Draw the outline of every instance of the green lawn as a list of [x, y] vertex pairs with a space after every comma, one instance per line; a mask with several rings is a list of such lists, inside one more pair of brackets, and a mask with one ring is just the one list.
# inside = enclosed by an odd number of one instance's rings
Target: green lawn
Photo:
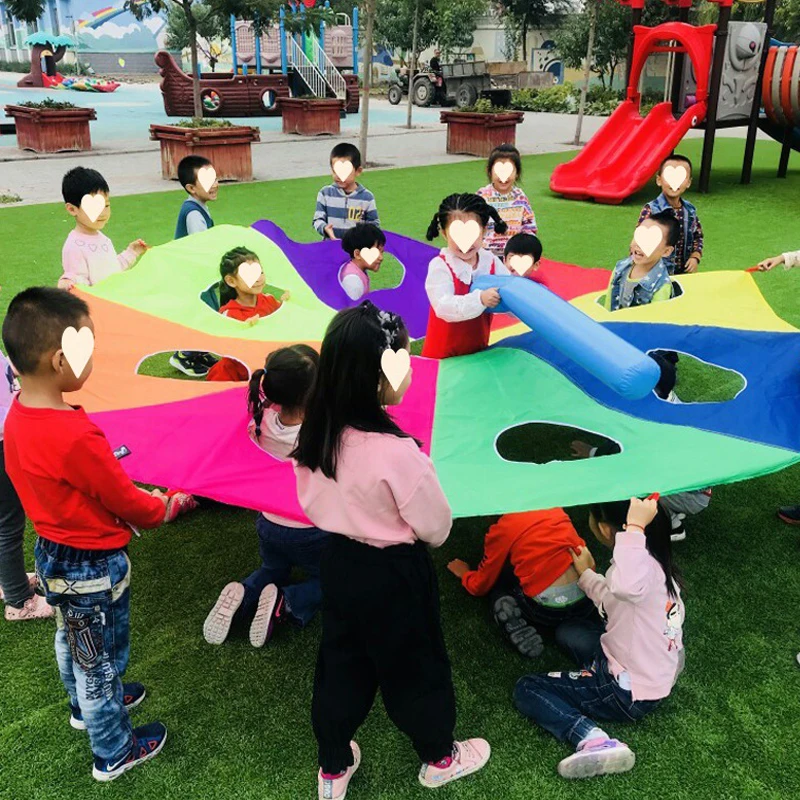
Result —
[[[572, 785], [559, 779], [554, 768], [568, 750], [518, 716], [510, 703], [514, 681], [526, 671], [563, 668], [566, 662], [551, 648], [533, 665], [507, 650], [489, 621], [485, 602], [468, 597], [444, 567], [455, 556], [477, 562], [488, 518], [457, 521], [448, 543], [433, 555], [440, 572], [443, 623], [452, 658], [459, 707], [458, 736], [484, 735], [493, 745], [492, 760], [483, 772], [438, 793], [463, 800], [560, 800], [564, 798], [797, 798], [800, 768], [796, 751], [800, 702], [798, 607], [797, 533], [775, 520], [774, 507], [800, 497], [800, 468], [765, 478], [716, 489], [710, 510], [689, 524], [689, 538], [675, 547], [685, 582], [687, 668], [672, 697], [651, 717], [634, 726], [608, 726], [635, 749], [639, 762], [630, 774]], [[255, 651], [240, 634], [218, 649], [204, 644], [201, 624], [224, 582], [245, 576], [258, 562], [253, 513], [218, 507], [195, 515], [131, 543], [134, 564], [131, 679], [144, 681], [150, 696], [133, 715], [135, 724], [161, 718], [170, 728], [170, 739], [159, 758], [107, 787], [94, 783], [86, 735], [72, 730], [52, 651], [52, 627], [45, 623], [13, 625], [0, 621], [0, 799], [81, 800], [298, 799], [316, 796], [315, 744], [308, 718], [319, 621], [304, 632], [281, 630], [266, 650]], [[767, 256], [800, 247], [800, 176], [795, 155], [790, 179], [774, 179], [779, 147], [759, 143], [752, 186], [737, 185], [742, 142], [722, 140], [718, 143], [712, 195], [695, 196], [708, 242], [702, 269], [742, 269]], [[569, 155], [526, 157], [526, 186], [536, 212], [547, 256], [587, 266], [610, 266], [626, 252], [641, 204], [655, 194], [648, 190], [619, 207], [573, 203], [551, 196], [547, 187], [551, 168]], [[0, 209], [0, 240], [3, 244], [0, 314], [16, 291], [35, 283], [53, 284], [59, 275], [61, 246], [71, 224], [57, 204]], [[365, 174], [364, 183], [376, 193], [384, 227], [421, 238], [444, 192], [472, 190], [486, 182], [481, 162]], [[416, 778], [418, 764], [410, 747], [377, 706], [358, 737], [365, 760], [348, 796], [354, 800], [427, 797]], [[223, 187], [213, 210], [217, 222], [246, 223], [271, 217], [296, 239], [312, 240], [310, 220], [321, 178]], [[154, 245], [170, 240], [181, 196], [176, 192], [112, 199], [113, 216], [107, 231], [119, 248], [140, 235]], [[756, 279], [775, 311], [800, 326], [800, 272], [778, 271]], [[585, 509], [572, 510], [580, 531], [588, 537]], [[699, 161], [699, 141], [680, 149]], [[59, 161], [52, 162], [53, 181], [60, 181]], [[608, 561], [595, 546], [602, 567]]]

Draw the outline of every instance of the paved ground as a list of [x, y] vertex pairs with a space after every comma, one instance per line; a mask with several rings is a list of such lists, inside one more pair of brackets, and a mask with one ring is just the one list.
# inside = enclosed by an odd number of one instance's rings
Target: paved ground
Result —
[[[71, 91], [19, 90], [14, 86], [20, 75], [0, 72], [0, 105], [49, 96], [98, 109], [98, 120], [92, 123], [93, 152], [89, 153], [42, 156], [17, 150], [14, 136], [0, 136], [0, 192], [11, 192], [21, 196], [23, 204], [60, 201], [60, 177], [71, 167], [87, 163], [102, 172], [117, 195], [172, 190], [176, 184], [162, 180], [160, 173], [159, 144], [149, 140], [149, 124], [168, 122], [157, 84], [124, 86], [113, 94], [88, 94]], [[439, 110], [414, 108], [414, 130], [405, 129], [406, 109], [404, 105], [393, 107], [384, 99], [372, 98], [370, 102], [370, 142], [368, 159], [384, 167], [419, 166], [468, 160], [468, 157], [446, 155], [446, 128], [439, 123]], [[325, 175], [328, 156], [333, 141], [331, 137], [308, 138], [281, 134], [281, 118], [259, 118], [247, 120], [261, 128], [261, 142], [252, 148], [255, 180]], [[524, 154], [562, 151], [572, 148], [576, 119], [574, 115], [528, 113], [517, 134], [517, 145]], [[349, 115], [342, 123], [342, 139], [357, 140], [361, 115]], [[602, 124], [605, 118], [591, 117], [584, 120], [583, 139], [591, 136]], [[744, 128], [724, 130], [720, 135], [744, 136]]]

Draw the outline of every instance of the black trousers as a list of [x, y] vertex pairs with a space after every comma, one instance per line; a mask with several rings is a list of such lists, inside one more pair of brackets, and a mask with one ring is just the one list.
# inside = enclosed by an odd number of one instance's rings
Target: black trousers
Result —
[[320, 576], [322, 588], [322, 636], [316, 669], [312, 707], [312, 722], [318, 745], [318, 759], [323, 772], [337, 774], [354, 763], [349, 742], [368, 715], [379, 687], [386, 710], [394, 724], [409, 737], [422, 762], [437, 761], [452, 753], [455, 718], [455, 700], [450, 664], [441, 630], [438, 585], [432, 561], [425, 544], [399, 545], [379, 549], [334, 534], [322, 558]]

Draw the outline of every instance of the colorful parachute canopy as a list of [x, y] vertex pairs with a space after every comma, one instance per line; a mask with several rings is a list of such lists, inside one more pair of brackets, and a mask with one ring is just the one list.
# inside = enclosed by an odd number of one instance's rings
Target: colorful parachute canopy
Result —
[[[621, 498], [657, 491], [668, 493], [729, 482], [777, 470], [800, 460], [800, 380], [800, 332], [774, 315], [748, 273], [720, 272], [680, 277], [682, 295], [672, 301], [608, 314], [596, 301], [608, 282], [608, 272], [545, 261], [539, 274], [547, 287], [641, 350], [675, 350], [743, 374], [746, 388], [729, 403], [668, 404], [651, 395], [641, 400], [624, 399], [518, 321], [497, 314], [493, 324], [492, 347], [483, 353], [439, 362], [415, 357], [413, 385], [395, 414], [401, 426], [425, 442], [456, 516], [484, 515]], [[301, 519], [291, 465], [274, 460], [249, 440], [244, 385], [159, 378], [136, 374], [140, 363], [151, 354], [181, 349], [206, 350], [238, 358], [252, 370], [261, 367], [269, 351], [300, 340], [317, 347], [334, 312], [352, 304], [338, 285], [337, 272], [346, 257], [337, 242], [295, 243], [271, 223], [263, 221], [250, 228], [224, 226], [152, 249], [135, 268], [84, 291], [97, 329], [94, 374], [73, 401], [83, 403], [114, 446], [127, 445], [132, 454], [122, 462], [134, 480], [183, 489], [224, 502]], [[258, 253], [269, 284], [292, 294], [279, 311], [251, 326], [218, 315], [199, 296], [218, 279], [218, 265], [223, 252], [242, 244]], [[538, 464], [508, 461], [499, 455], [496, 442], [501, 434], [533, 421], [569, 426], [600, 433], [621, 444], [621, 453], [606, 458]], [[405, 275], [399, 288], [374, 291], [369, 297], [379, 306], [402, 313], [414, 338], [423, 337], [428, 310], [423, 281], [435, 248], [388, 232], [386, 249], [404, 265]]]

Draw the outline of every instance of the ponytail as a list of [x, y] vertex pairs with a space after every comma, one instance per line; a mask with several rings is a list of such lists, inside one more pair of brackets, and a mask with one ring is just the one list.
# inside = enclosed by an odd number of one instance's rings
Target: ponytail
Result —
[[432, 241], [436, 239], [440, 232], [439, 215], [437, 212], [433, 217], [427, 231], [426, 236], [427, 241]]
[[265, 369], [259, 369], [254, 371], [249, 381], [248, 394], [248, 411], [255, 424], [256, 435], [260, 437], [261, 433], [260, 427], [263, 417], [263, 413], [265, 404], [262, 383], [265, 373]]
[[499, 213], [495, 207], [487, 203], [490, 216], [494, 222], [494, 228], [496, 233], [503, 234], [507, 232], [508, 228], [507, 223], [500, 217]]

